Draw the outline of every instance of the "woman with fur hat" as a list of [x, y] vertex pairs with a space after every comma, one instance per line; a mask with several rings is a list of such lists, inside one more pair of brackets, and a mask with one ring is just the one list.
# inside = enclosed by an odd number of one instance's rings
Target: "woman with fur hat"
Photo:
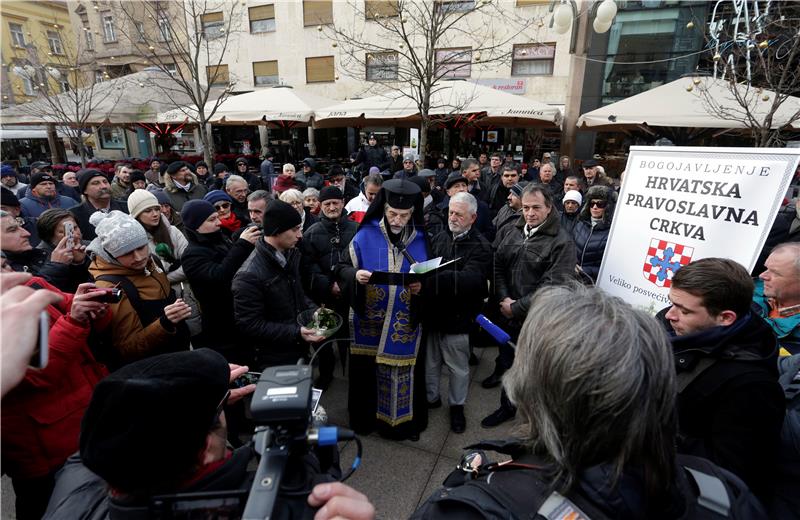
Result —
[[89, 269], [98, 287], [115, 287], [122, 290], [123, 295], [120, 301], [110, 305], [113, 317], [110, 336], [97, 354], [102, 361], [114, 368], [138, 359], [165, 352], [187, 350], [189, 346], [189, 332], [185, 320], [192, 315], [192, 308], [181, 299], [176, 299], [164, 270], [157, 265], [150, 253], [148, 235], [143, 226], [131, 216], [117, 210], [106, 213], [96, 211], [89, 220], [95, 227], [97, 236], [86, 249], [95, 256]]
[[595, 186], [589, 189], [584, 200], [584, 205], [573, 230], [573, 237], [575, 241], [577, 253], [577, 266], [590, 277], [592, 281], [596, 282], [609, 234], [616, 200], [616, 193], [610, 188], [606, 186]]

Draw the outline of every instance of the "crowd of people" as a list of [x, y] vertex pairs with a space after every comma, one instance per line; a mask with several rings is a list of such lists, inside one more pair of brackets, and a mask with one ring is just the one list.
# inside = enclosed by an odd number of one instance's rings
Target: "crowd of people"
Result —
[[[678, 270], [671, 282], [670, 305], [654, 319], [593, 288], [605, 251], [618, 193], [595, 160], [586, 160], [578, 173], [564, 156], [554, 166], [548, 153], [527, 168], [497, 153], [426, 169], [394, 147], [389, 155], [371, 139], [355, 160], [363, 179], [334, 164], [324, 173], [313, 159], [282, 166], [277, 176], [268, 157], [257, 167], [240, 158], [231, 172], [223, 165], [153, 162], [146, 173], [120, 162], [111, 179], [99, 170], [83, 169], [72, 179], [56, 179], [44, 164], [32, 169], [26, 185], [3, 165], [0, 224], [3, 278], [3, 467], [15, 486], [18, 518], [90, 518], [89, 511], [147, 507], [145, 499], [162, 493], [222, 490], [220, 482], [244, 487], [251, 448], [226, 449], [225, 440], [235, 444], [253, 428], [241, 403], [222, 409], [255, 390], [254, 384], [229, 391], [229, 383], [244, 372], [305, 361], [319, 348], [316, 387], [330, 386], [337, 360], [347, 366], [349, 427], [357, 434], [416, 441], [427, 426], [428, 410], [448, 403], [451, 431], [494, 427], [521, 415], [525, 431], [521, 443], [504, 449], [520, 462], [492, 484], [483, 464], [453, 492], [434, 494], [415, 515], [420, 518], [492, 516], [490, 506], [474, 497], [494, 496], [493, 485], [525, 490], [508, 479], [540, 483], [504, 508], [539, 508], [556, 493], [568, 507], [614, 518], [678, 518], [716, 499], [743, 518], [790, 517], [800, 511], [800, 411], [796, 397], [800, 375], [800, 205], [782, 210], [790, 224], [776, 228], [756, 274], [726, 259], [700, 259]], [[511, 342], [499, 345], [494, 371], [480, 383], [487, 389], [503, 385], [498, 409], [481, 419], [465, 416], [473, 347], [489, 343], [473, 322], [483, 312], [510, 334]], [[50, 363], [41, 370], [7, 361], [9, 317], [35, 328], [43, 308], [49, 317]], [[334, 513], [340, 507], [368, 517], [375, 513], [362, 494], [339, 484], [315, 489], [308, 502]], [[322, 307], [335, 311], [344, 321], [331, 343], [297, 316]], [[166, 429], [193, 433], [180, 450]], [[438, 259], [442, 266], [424, 274], [413, 272], [418, 264]], [[141, 424], [156, 420], [171, 426], [148, 432]]]

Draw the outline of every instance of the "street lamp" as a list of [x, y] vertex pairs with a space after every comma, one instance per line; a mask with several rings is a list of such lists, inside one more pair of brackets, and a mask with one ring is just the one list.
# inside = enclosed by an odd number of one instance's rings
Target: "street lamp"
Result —
[[[571, 28], [572, 32], [570, 53], [575, 53], [576, 31], [576, 24], [572, 22], [578, 18], [578, 7], [575, 0], [553, 0], [550, 5], [550, 12], [553, 12], [550, 26], [559, 34], [566, 34]], [[608, 31], [613, 23], [614, 18], [617, 12], [617, 6], [615, 0], [595, 0], [588, 10], [587, 15], [590, 19], [594, 14], [593, 28], [596, 33], [602, 34]]]

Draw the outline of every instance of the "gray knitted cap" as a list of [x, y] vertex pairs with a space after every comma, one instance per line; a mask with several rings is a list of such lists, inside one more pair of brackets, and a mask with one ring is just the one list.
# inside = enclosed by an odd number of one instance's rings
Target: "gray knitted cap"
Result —
[[106, 213], [98, 210], [90, 216], [89, 222], [95, 226], [97, 237], [94, 241], [99, 241], [99, 245], [109, 254], [115, 258], [122, 256], [148, 244], [148, 236], [141, 224], [129, 215], [117, 210]]

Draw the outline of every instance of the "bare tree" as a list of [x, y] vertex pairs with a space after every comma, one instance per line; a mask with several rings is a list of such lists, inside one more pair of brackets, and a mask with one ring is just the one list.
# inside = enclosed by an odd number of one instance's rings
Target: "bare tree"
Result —
[[[24, 59], [16, 58], [12, 71], [30, 83], [37, 97], [33, 101], [19, 105], [6, 112], [6, 116], [19, 116], [32, 122], [39, 121], [46, 123], [52, 129], [57, 125], [66, 132], [73, 147], [77, 149], [84, 167], [87, 162], [87, 148], [83, 139], [83, 130], [91, 126], [102, 127], [103, 121], [95, 120], [100, 107], [113, 106], [120, 98], [123, 92], [105, 83], [94, 83], [86, 81], [79, 59], [82, 48], [71, 37], [66, 39], [58, 25], [48, 30], [48, 41], [46, 45], [42, 42], [30, 42], [26, 47], [27, 53]], [[42, 63], [36, 48], [49, 49], [46, 63]]]
[[731, 107], [705, 90], [700, 90], [709, 113], [723, 119], [743, 121], [749, 130], [755, 146], [768, 147], [783, 144], [782, 132], [790, 125], [800, 119], [800, 108], [790, 97], [800, 94], [800, 6], [795, 2], [776, 2], [755, 0], [716, 5], [712, 13], [706, 44], [713, 54], [710, 64], [714, 77], [725, 82], [736, 106]]
[[[510, 60], [514, 43], [525, 43], [544, 26], [543, 20], [515, 20], [491, 0], [380, 0], [363, 2], [348, 0], [348, 6], [353, 18], [352, 22], [319, 27], [335, 47], [340, 47], [341, 73], [360, 81], [368, 80], [366, 91], [380, 91], [411, 100], [418, 109], [420, 117], [420, 152], [425, 153], [429, 129], [434, 119], [430, 112], [443, 112], [456, 116], [471, 99], [451, 100], [448, 105], [436, 106], [435, 94], [445, 86], [444, 81], [449, 78], [469, 77], [475, 72]], [[364, 35], [366, 22], [375, 24], [377, 34]], [[437, 116], [443, 122], [448, 118]]]
[[[115, 6], [124, 21], [120, 30], [132, 44], [133, 51], [153, 66], [167, 73], [167, 79], [151, 86], [169, 99], [187, 120], [196, 124], [200, 133], [205, 161], [213, 165], [214, 147], [208, 122], [232, 91], [237, 79], [229, 74], [225, 63], [229, 47], [234, 44], [241, 29], [242, 9], [238, 2], [207, 0], [185, 0], [180, 2], [172, 1], [162, 1], [120, 2]], [[186, 106], [184, 99], [188, 96], [194, 106]]]

